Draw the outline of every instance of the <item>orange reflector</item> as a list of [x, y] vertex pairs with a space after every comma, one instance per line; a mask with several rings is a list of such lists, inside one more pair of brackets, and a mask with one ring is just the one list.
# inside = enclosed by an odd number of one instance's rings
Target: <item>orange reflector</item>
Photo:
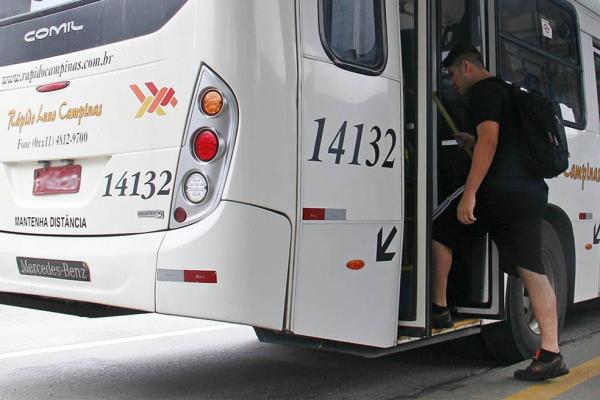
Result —
[[594, 246], [590, 243], [589, 243], [585, 245], [585, 249], [587, 250], [591, 250], [593, 247]]
[[346, 267], [349, 269], [354, 270], [358, 270], [362, 269], [365, 265], [364, 261], [362, 260], [351, 260], [347, 262]]
[[209, 116], [214, 116], [220, 113], [222, 109], [223, 105], [223, 98], [220, 92], [216, 90], [208, 90], [202, 95], [201, 102], [201, 108], [204, 113]]

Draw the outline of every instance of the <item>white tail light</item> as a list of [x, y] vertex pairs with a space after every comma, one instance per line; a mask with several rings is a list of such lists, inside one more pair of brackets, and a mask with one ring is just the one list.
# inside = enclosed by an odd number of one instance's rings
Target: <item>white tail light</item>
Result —
[[207, 179], [202, 173], [198, 172], [191, 172], [186, 178], [184, 184], [184, 193], [187, 200], [194, 204], [199, 204], [203, 202], [207, 196], [209, 187]]

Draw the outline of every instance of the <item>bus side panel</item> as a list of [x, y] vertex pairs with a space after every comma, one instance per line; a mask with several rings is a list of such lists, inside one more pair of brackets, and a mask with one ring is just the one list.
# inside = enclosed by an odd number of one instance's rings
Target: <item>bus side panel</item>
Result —
[[158, 256], [158, 267], [156, 287], [156, 312], [238, 323], [279, 330], [283, 329], [283, 321], [291, 239], [291, 223], [284, 216], [259, 208], [248, 205], [223, 201], [215, 211], [201, 223], [167, 232]]
[[[576, 258], [576, 264], [574, 302], [590, 299], [598, 296], [598, 284], [600, 277], [599, 265], [598, 261], [600, 252], [598, 241], [600, 237], [597, 233], [600, 217], [600, 205], [598, 201], [600, 194], [600, 185], [595, 176], [600, 165], [597, 161], [600, 150], [600, 136], [598, 130], [598, 120], [597, 95], [594, 70], [593, 47], [591, 36], [582, 31], [581, 38], [582, 59], [584, 71], [583, 89], [585, 93], [585, 103], [587, 111], [587, 123], [584, 131], [567, 127], [566, 132], [569, 144], [570, 164], [566, 172], [553, 179], [547, 180], [549, 187], [549, 202], [557, 205], [562, 208], [572, 221]], [[587, 18], [583, 18], [581, 29], [589, 30], [591, 21]]]

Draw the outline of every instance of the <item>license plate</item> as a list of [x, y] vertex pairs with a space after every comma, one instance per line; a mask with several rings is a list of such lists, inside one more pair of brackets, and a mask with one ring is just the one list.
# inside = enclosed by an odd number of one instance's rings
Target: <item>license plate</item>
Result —
[[88, 267], [85, 262], [75, 261], [57, 260], [22, 257], [16, 257], [18, 269], [21, 275], [37, 276], [42, 277], [58, 279], [90, 282], [90, 272]]
[[80, 188], [81, 178], [81, 171], [82, 169], [80, 165], [70, 165], [66, 166], [61, 166], [41, 168], [34, 170], [34, 178], [33, 195], [42, 195], [61, 194], [78, 193]]

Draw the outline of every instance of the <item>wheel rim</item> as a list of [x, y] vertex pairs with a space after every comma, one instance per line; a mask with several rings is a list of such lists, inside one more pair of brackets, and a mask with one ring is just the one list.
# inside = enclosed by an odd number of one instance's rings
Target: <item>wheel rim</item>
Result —
[[[540, 335], [539, 323], [534, 316], [533, 309], [530, 298], [525, 289], [524, 285], [521, 284], [523, 289], [522, 294], [523, 299], [522, 301], [525, 318], [528, 327], [531, 332], [536, 335]], [[545, 272], [552, 287], [555, 291], [555, 280], [553, 272], [554, 270], [554, 264], [551, 257], [546, 249], [542, 248], [541, 260], [544, 267]]]

